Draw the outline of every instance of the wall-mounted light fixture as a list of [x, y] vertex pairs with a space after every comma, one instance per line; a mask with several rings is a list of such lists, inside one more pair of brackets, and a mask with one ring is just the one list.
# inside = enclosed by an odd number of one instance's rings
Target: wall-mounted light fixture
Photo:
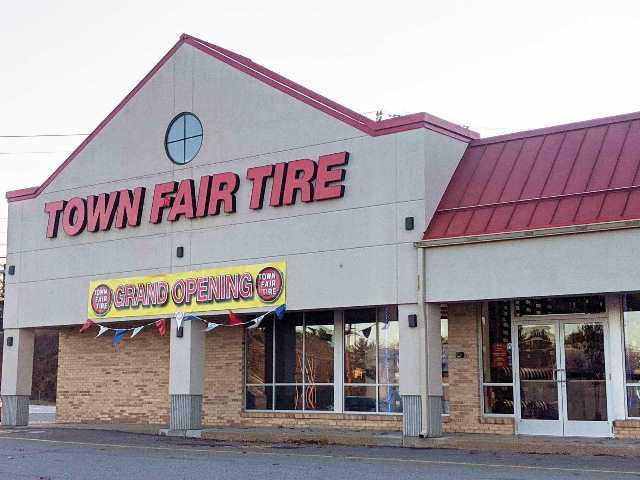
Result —
[[8, 338], [7, 336], [7, 341], [6, 343], [8, 347], [12, 347], [13, 345], [13, 338], [14, 337], [10, 336]]
[[10, 275], [14, 275], [15, 273], [15, 265], [10, 265], [8, 268], [8, 274]]
[[409, 328], [416, 328], [417, 326], [417, 315], [415, 314], [409, 314], [408, 317], [408, 324]]
[[414, 217], [405, 217], [405, 230], [410, 231], [414, 229]]
[[184, 254], [184, 247], [182, 246], [178, 246], [176, 250], [176, 254], [178, 258], [183, 258]]

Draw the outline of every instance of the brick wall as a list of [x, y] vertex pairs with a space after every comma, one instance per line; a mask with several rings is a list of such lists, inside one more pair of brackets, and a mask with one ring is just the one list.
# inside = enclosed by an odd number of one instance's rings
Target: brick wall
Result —
[[207, 336], [205, 347], [206, 352], [205, 393], [203, 400], [203, 424], [207, 426], [246, 426], [347, 428], [389, 430], [402, 430], [402, 416], [322, 413], [243, 412], [244, 391], [244, 330], [239, 328], [229, 328], [219, 329]]
[[169, 401], [168, 389], [169, 381], [169, 337], [160, 337], [155, 328], [147, 328], [134, 339], [124, 338], [118, 346], [112, 347], [113, 335], [95, 338], [93, 333], [79, 334], [77, 329], [60, 329], [59, 342], [57, 400], [57, 421], [65, 423], [136, 423], [163, 424], [168, 423]]
[[[481, 313], [481, 304], [448, 304], [448, 313], [449, 397], [449, 406], [450, 414], [445, 420], [443, 427], [445, 432], [465, 432], [472, 433], [479, 432], [509, 434], [514, 434], [513, 419], [507, 418], [483, 417], [480, 410], [480, 374], [478, 344], [478, 324]], [[456, 358], [456, 352], [464, 352], [464, 358]]]
[[[160, 337], [155, 328], [149, 328], [133, 339], [124, 338], [118, 347], [112, 347], [113, 336], [95, 338], [90, 334], [79, 334], [76, 329], [62, 329], [59, 334], [60, 344], [59, 356], [57, 418], [61, 423], [145, 423], [166, 425], [168, 421], [169, 403], [169, 337]], [[374, 429], [400, 431], [402, 427], [402, 416], [319, 413], [281, 413], [243, 412], [243, 386], [244, 330], [240, 328], [220, 328], [205, 337], [205, 370], [203, 406], [203, 424], [207, 426], [270, 426]]]

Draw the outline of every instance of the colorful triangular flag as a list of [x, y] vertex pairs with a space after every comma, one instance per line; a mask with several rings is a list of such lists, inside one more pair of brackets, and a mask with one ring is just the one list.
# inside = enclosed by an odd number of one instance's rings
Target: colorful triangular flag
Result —
[[167, 327], [167, 323], [166, 319], [160, 319], [155, 322], [155, 324], [161, 337], [166, 335]]
[[177, 323], [177, 327], [179, 330], [182, 326], [183, 321], [185, 320], [185, 316], [184, 312], [177, 312], [175, 316]]
[[144, 326], [139, 326], [133, 329], [133, 331], [130, 338], [132, 338], [139, 334], [145, 327], [147, 325], [142, 325]]
[[252, 321], [251, 325], [246, 328], [248, 329], [254, 329], [258, 328], [263, 320], [270, 312], [266, 312], [258, 317], [252, 320]]
[[114, 338], [113, 342], [113, 346], [115, 346], [119, 344], [122, 339], [124, 335], [128, 330], [126, 329], [116, 329]]
[[286, 304], [282, 304], [274, 310], [274, 312], [278, 319], [281, 320], [285, 317], [284, 316], [286, 309]]
[[238, 325], [242, 325], [243, 323], [239, 317], [233, 312], [229, 309], [229, 320], [228, 325], [232, 325], [236, 326]]
[[373, 326], [371, 326], [366, 328], [365, 328], [361, 330], [361, 331], [364, 336], [364, 337], [368, 339], [371, 334]]
[[92, 326], [94, 325], [94, 322], [92, 320], [88, 319], [87, 319], [79, 331], [79, 333], [82, 333], [87, 330]]
[[202, 331], [207, 332], [214, 330], [217, 327], [221, 325], [213, 322], [207, 322], [207, 326], [205, 330]]
[[101, 336], [106, 332], [110, 330], [110, 328], [99, 325], [100, 330], [96, 337], [96, 338]]

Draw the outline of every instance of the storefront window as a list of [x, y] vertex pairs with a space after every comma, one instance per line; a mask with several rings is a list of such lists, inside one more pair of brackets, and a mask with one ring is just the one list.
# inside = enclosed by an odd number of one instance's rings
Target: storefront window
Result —
[[397, 320], [397, 310], [395, 306], [377, 308], [350, 310], [344, 311], [344, 411], [398, 413], [402, 410], [399, 388], [399, 328]]
[[334, 409], [333, 371], [334, 367], [334, 320], [332, 311], [320, 311], [316, 312], [297, 312], [287, 313], [282, 321], [271, 319], [263, 322], [259, 328], [247, 331], [246, 364], [246, 408], [262, 410], [309, 410], [330, 411]]
[[449, 372], [448, 365], [449, 367], [448, 356], [448, 310], [446, 305], [441, 305], [441, 335], [442, 357], [442, 378], [443, 386], [442, 409], [443, 414], [449, 414]]
[[624, 298], [624, 324], [625, 346], [625, 371], [626, 383], [627, 417], [640, 417], [640, 294], [635, 294], [627, 294]]
[[512, 346], [511, 331], [511, 310], [509, 301], [495, 301], [487, 303], [486, 311], [482, 318], [482, 354], [483, 376], [483, 401], [485, 414], [505, 414], [510, 415], [514, 414], [513, 391]]

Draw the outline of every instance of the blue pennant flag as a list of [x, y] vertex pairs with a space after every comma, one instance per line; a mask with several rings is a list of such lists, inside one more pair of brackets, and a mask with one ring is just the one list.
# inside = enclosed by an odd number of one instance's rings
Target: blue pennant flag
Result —
[[113, 346], [115, 346], [120, 343], [124, 335], [128, 330], [126, 329], [116, 329], [113, 343]]
[[274, 312], [278, 319], [282, 320], [284, 316], [284, 314], [286, 310], [286, 304], [282, 304], [284, 305], [281, 305], [274, 310]]

